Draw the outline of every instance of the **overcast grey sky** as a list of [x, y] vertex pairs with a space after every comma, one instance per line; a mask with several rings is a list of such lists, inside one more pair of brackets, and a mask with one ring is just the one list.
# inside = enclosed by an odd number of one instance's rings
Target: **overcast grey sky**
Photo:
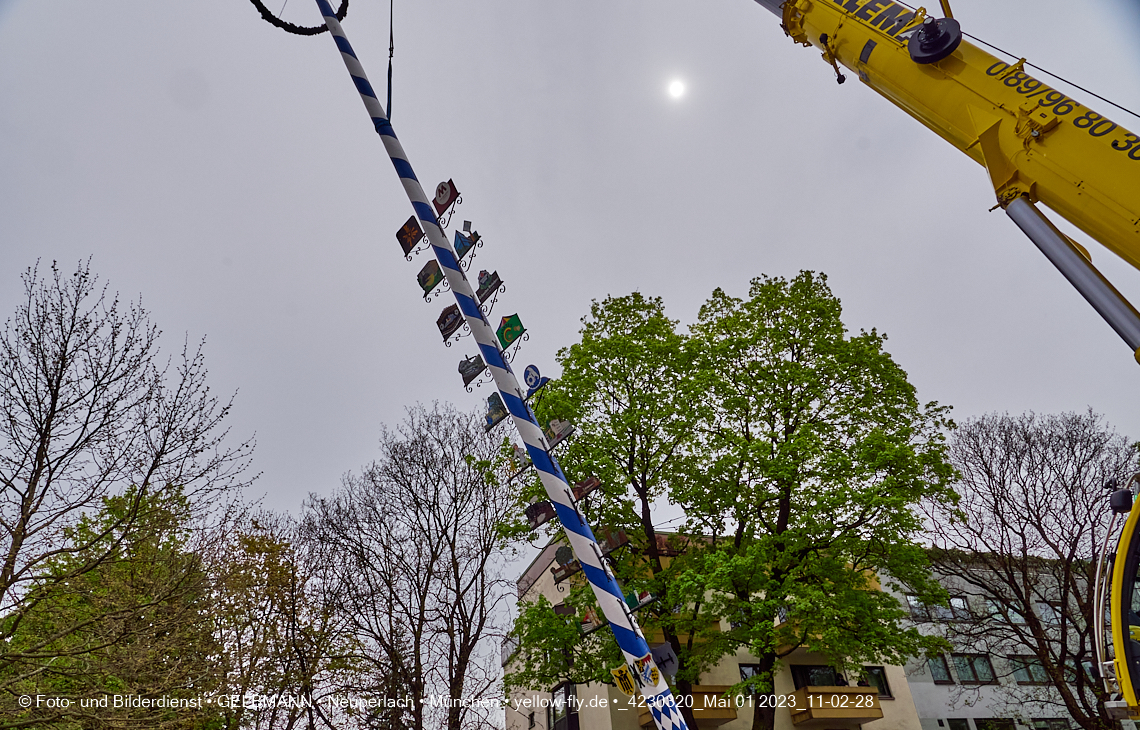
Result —
[[[1140, 369], [1123, 344], [1001, 212], [987, 213], [994, 200], [984, 170], [855, 80], [839, 87], [817, 52], [796, 46], [780, 32], [776, 18], [750, 0], [520, 1], [396, 0], [395, 127], [424, 186], [452, 177], [465, 196], [455, 220], [471, 219], [487, 242], [474, 263], [499, 270], [508, 287], [494, 316], [518, 312], [533, 335], [515, 360], [554, 374], [554, 352], [572, 342], [590, 299], [635, 291], [664, 296], [670, 315], [688, 323], [714, 286], [744, 296], [751, 276], [825, 270], [851, 329], [878, 327], [924, 398], [953, 405], [958, 419], [990, 411], [1097, 409], [1129, 436], [1140, 438]], [[393, 234], [412, 212], [328, 35], [300, 39], [267, 25], [247, 0], [166, 1], [0, 0], [0, 313], [12, 312], [20, 293], [19, 273], [38, 260], [59, 259], [68, 269], [85, 257], [126, 299], [142, 296], [172, 353], [183, 339], [204, 337], [214, 388], [238, 394], [232, 425], [235, 435], [257, 434], [258, 491], [272, 508], [296, 509], [307, 491], [326, 492], [373, 457], [380, 423], [398, 421], [409, 403], [439, 399], [474, 408], [488, 388], [464, 393], [455, 365], [474, 346], [444, 348], [433, 323], [447, 300], [424, 305], [414, 277], [425, 259], [403, 260]], [[964, 30], [1140, 111], [1140, 13], [1134, 0], [952, 0]], [[383, 88], [388, 44], [387, 2], [354, 0], [344, 27], [377, 88]], [[1092, 243], [1094, 261], [1134, 303], [1140, 304], [1140, 274]], [[312, 0], [289, 0], [283, 17], [300, 25], [320, 22]], [[1134, 130], [1140, 122], [1093, 99], [1091, 106]], [[665, 92], [675, 77], [688, 85], [680, 101]]]

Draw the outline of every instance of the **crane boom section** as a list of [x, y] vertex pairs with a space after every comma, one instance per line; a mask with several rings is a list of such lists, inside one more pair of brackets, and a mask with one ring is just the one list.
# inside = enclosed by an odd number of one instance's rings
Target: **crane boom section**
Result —
[[1134, 266], [1140, 269], [1140, 137], [1024, 72], [1024, 60], [1008, 64], [965, 40], [946, 58], [932, 63], [916, 63], [908, 51], [907, 42], [927, 16], [921, 7], [916, 12], [888, 0], [756, 0], [761, 5], [782, 16], [784, 30], [794, 41], [820, 49], [827, 64], [846, 66], [866, 84], [985, 167], [1000, 201], [1004, 206], [1023, 195], [1042, 202]]

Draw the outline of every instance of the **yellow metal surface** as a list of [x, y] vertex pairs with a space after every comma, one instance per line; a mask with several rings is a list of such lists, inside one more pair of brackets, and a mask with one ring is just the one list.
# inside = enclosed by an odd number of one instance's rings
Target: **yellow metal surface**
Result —
[[1124, 643], [1129, 635], [1129, 621], [1123, 610], [1124, 606], [1123, 596], [1127, 587], [1129, 597], [1133, 588], [1134, 576], [1126, 575], [1127, 552], [1140, 522], [1140, 509], [1133, 507], [1122, 530], [1113, 567], [1113, 571], [1110, 596], [1110, 607], [1115, 671], [1122, 697], [1130, 707], [1138, 707], [1136, 691], [1127, 668], [1121, 658], [1125, 656], [1125, 648]]
[[1010, 65], [965, 40], [949, 57], [932, 64], [918, 64], [911, 60], [906, 43], [927, 13], [920, 7], [916, 13], [890, 0], [788, 0], [783, 13], [785, 31], [799, 43], [810, 43], [823, 51], [825, 62], [833, 59], [854, 72], [865, 83], [986, 168], [999, 200], [1004, 204], [1023, 194], [1043, 203], [1134, 266], [1140, 269], [1140, 136], [1024, 72], [1023, 60]]
[[[853, 71], [861, 81], [983, 166], [1002, 206], [1021, 196], [1044, 204], [1136, 268], [1140, 268], [1140, 137], [1101, 113], [1079, 103], [1025, 71], [1026, 58], [1008, 64], [964, 39], [947, 58], [927, 65], [912, 61], [906, 43], [928, 15], [924, 7], [913, 11], [891, 0], [787, 0], [782, 9], [783, 29], [796, 43], [818, 47], [828, 65], [837, 63]], [[1133, 591], [1134, 576], [1124, 576], [1125, 557], [1140, 520], [1140, 509], [1133, 509], [1122, 532], [1112, 579], [1111, 602], [1114, 656], [1124, 657], [1124, 643], [1133, 631], [1124, 612], [1123, 590]], [[1124, 700], [1133, 708], [1140, 707], [1127, 667], [1117, 658], [1116, 674]], [[948, 0], [939, 0], [945, 16], [952, 17]], [[1091, 262], [1090, 253], [1074, 241], [1074, 247]], [[795, 724], [817, 721], [804, 713]]]

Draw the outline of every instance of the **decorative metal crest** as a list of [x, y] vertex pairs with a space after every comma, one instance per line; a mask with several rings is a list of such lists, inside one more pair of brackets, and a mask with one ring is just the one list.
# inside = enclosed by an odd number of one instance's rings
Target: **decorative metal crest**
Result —
[[[456, 230], [454, 237], [454, 246], [460, 268], [464, 271], [470, 271], [473, 259], [478, 255], [474, 249], [483, 247], [483, 241], [478, 232], [474, 232], [468, 237]], [[469, 252], [470, 255], [464, 258]]]
[[430, 247], [425, 234], [414, 214], [395, 234], [407, 261], [411, 261], [414, 256]]
[[462, 198], [453, 181], [450, 179], [445, 182], [441, 182], [437, 187], [433, 203], [438, 215], [437, 221], [442, 229], [447, 227], [454, 212], [456, 204], [462, 204]]
[[550, 421], [548, 429], [544, 429], [544, 433], [548, 440], [549, 448], [552, 449], [574, 433], [575, 427], [568, 421], [555, 419]]
[[513, 314], [502, 318], [500, 325], [495, 332], [502, 347], [504, 361], [508, 363], [512, 361], [517, 348], [512, 347], [518, 343], [529, 340], [529, 335], [521, 321], [518, 314]]
[[417, 280], [421, 288], [424, 292], [424, 300], [430, 303], [435, 289], [442, 286], [441, 293], [450, 291], [450, 285], [443, 273], [438, 261], [432, 259], [421, 269], [417, 276]]
[[533, 395], [544, 387], [551, 379], [540, 375], [538, 367], [532, 364], [526, 367], [523, 374], [524, 381], [528, 388], [524, 400], [528, 401]]
[[493, 428], [507, 417], [509, 413], [498, 392], [494, 392], [487, 398], [487, 411], [485, 417], [485, 431], [489, 432]]
[[461, 360], [458, 366], [458, 371], [461, 375], [463, 379], [463, 384], [468, 392], [472, 392], [471, 383], [479, 378], [485, 373], [489, 374], [489, 370], [485, 364], [481, 355], [474, 355]]
[[436, 323], [442, 337], [446, 340], [459, 329], [464, 320], [457, 304], [452, 304], [443, 310]]

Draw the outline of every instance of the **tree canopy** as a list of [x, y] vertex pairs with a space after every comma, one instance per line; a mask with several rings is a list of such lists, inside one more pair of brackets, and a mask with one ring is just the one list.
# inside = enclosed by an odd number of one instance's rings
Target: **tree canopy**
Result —
[[363, 720], [365, 725], [407, 729], [481, 727], [488, 708], [464, 701], [484, 698], [498, 682], [499, 662], [492, 639], [503, 634], [497, 623], [508, 586], [499, 569], [505, 549], [504, 526], [517, 504], [509, 487], [493, 476], [500, 446], [485, 433], [477, 417], [446, 405], [410, 407], [404, 423], [381, 434], [379, 458], [358, 475], [347, 476], [341, 488], [328, 497], [311, 496], [301, 526], [303, 538], [319, 558], [318, 577], [327, 609], [342, 618], [344, 638], [355, 647], [356, 691], [408, 702], [406, 708], [381, 708]]
[[[209, 392], [202, 352], [185, 346], [173, 366], [159, 354], [159, 332], [139, 304], [122, 305], [100, 285], [84, 263], [67, 276], [53, 264], [46, 279], [35, 268], [24, 273], [24, 298], [0, 336], [0, 728], [79, 721], [72, 711], [26, 711], [17, 705], [17, 695], [39, 685], [76, 699], [118, 687], [125, 694], [211, 686], [209, 659], [217, 648], [202, 611], [209, 592], [201, 557], [219, 511], [244, 484], [251, 443], [228, 446], [224, 422], [231, 406]], [[105, 714], [107, 722], [136, 718], [153, 728], [184, 722], [146, 712]]]
[[[563, 372], [541, 404], [540, 416], [573, 418], [581, 433], [561, 459], [569, 474], [601, 476], [604, 491], [591, 501], [592, 519], [605, 530], [615, 525], [629, 530], [638, 549], [616, 556], [618, 576], [632, 585], [650, 587], [659, 600], [638, 614], [644, 627], [659, 628], [680, 657], [677, 685], [682, 692], [723, 657], [745, 648], [758, 658], [760, 668], [747, 682], [754, 690], [768, 689], [783, 657], [799, 647], [820, 653], [839, 668], [854, 668], [866, 661], [899, 661], [942, 645], [903, 623], [907, 612], [879, 584], [905, 588], [932, 603], [945, 598], [930, 577], [925, 552], [916, 541], [922, 525], [916, 506], [924, 499], [953, 500], [944, 434], [952, 425], [945, 407], [920, 402], [905, 373], [884, 349], [885, 337], [874, 330], [850, 334], [841, 320], [841, 306], [823, 276], [804, 271], [792, 280], [765, 276], [753, 280], [747, 300], [715, 290], [687, 334], [665, 315], [662, 301], [636, 294], [595, 303], [583, 325], [581, 341], [558, 353]], [[677, 536], [663, 536], [652, 506], [661, 497], [684, 509], [684, 522]], [[534, 614], [550, 609], [538, 604], [523, 608], [517, 628], [536, 641], [548, 619]], [[562, 677], [541, 677], [541, 664], [523, 658], [513, 682], [554, 683]], [[583, 640], [549, 625], [550, 648], [582, 651]], [[771, 728], [774, 716], [758, 711], [754, 726]], [[587, 671], [579, 661], [574, 671], [605, 679], [602, 667]], [[582, 656], [604, 662], [604, 650]]]
[[[823, 655], [837, 668], [859, 671], [864, 662], [904, 663], [905, 658], [937, 648], [939, 642], [904, 624], [906, 613], [892, 594], [879, 590], [881, 582], [939, 602], [942, 590], [930, 577], [925, 551], [917, 542], [922, 526], [917, 507], [923, 499], [950, 500], [953, 471], [946, 458], [944, 432], [950, 425], [945, 407], [920, 402], [905, 373], [884, 349], [885, 337], [873, 329], [849, 335], [841, 319], [841, 306], [822, 276], [804, 272], [792, 280], [764, 277], [753, 280], [747, 301], [716, 291], [701, 310], [692, 334], [701, 341], [700, 375], [711, 408], [691, 475], [670, 492], [687, 513], [686, 532], [708, 536], [708, 547], [681, 580], [690, 601], [704, 600], [712, 613], [730, 622], [727, 631], [708, 631], [708, 641], [727, 654], [744, 647], [758, 659], [758, 669], [748, 682], [757, 690], [769, 690], [780, 660], [799, 647]], [[757, 712], [753, 727], [772, 727], [771, 713]]]

